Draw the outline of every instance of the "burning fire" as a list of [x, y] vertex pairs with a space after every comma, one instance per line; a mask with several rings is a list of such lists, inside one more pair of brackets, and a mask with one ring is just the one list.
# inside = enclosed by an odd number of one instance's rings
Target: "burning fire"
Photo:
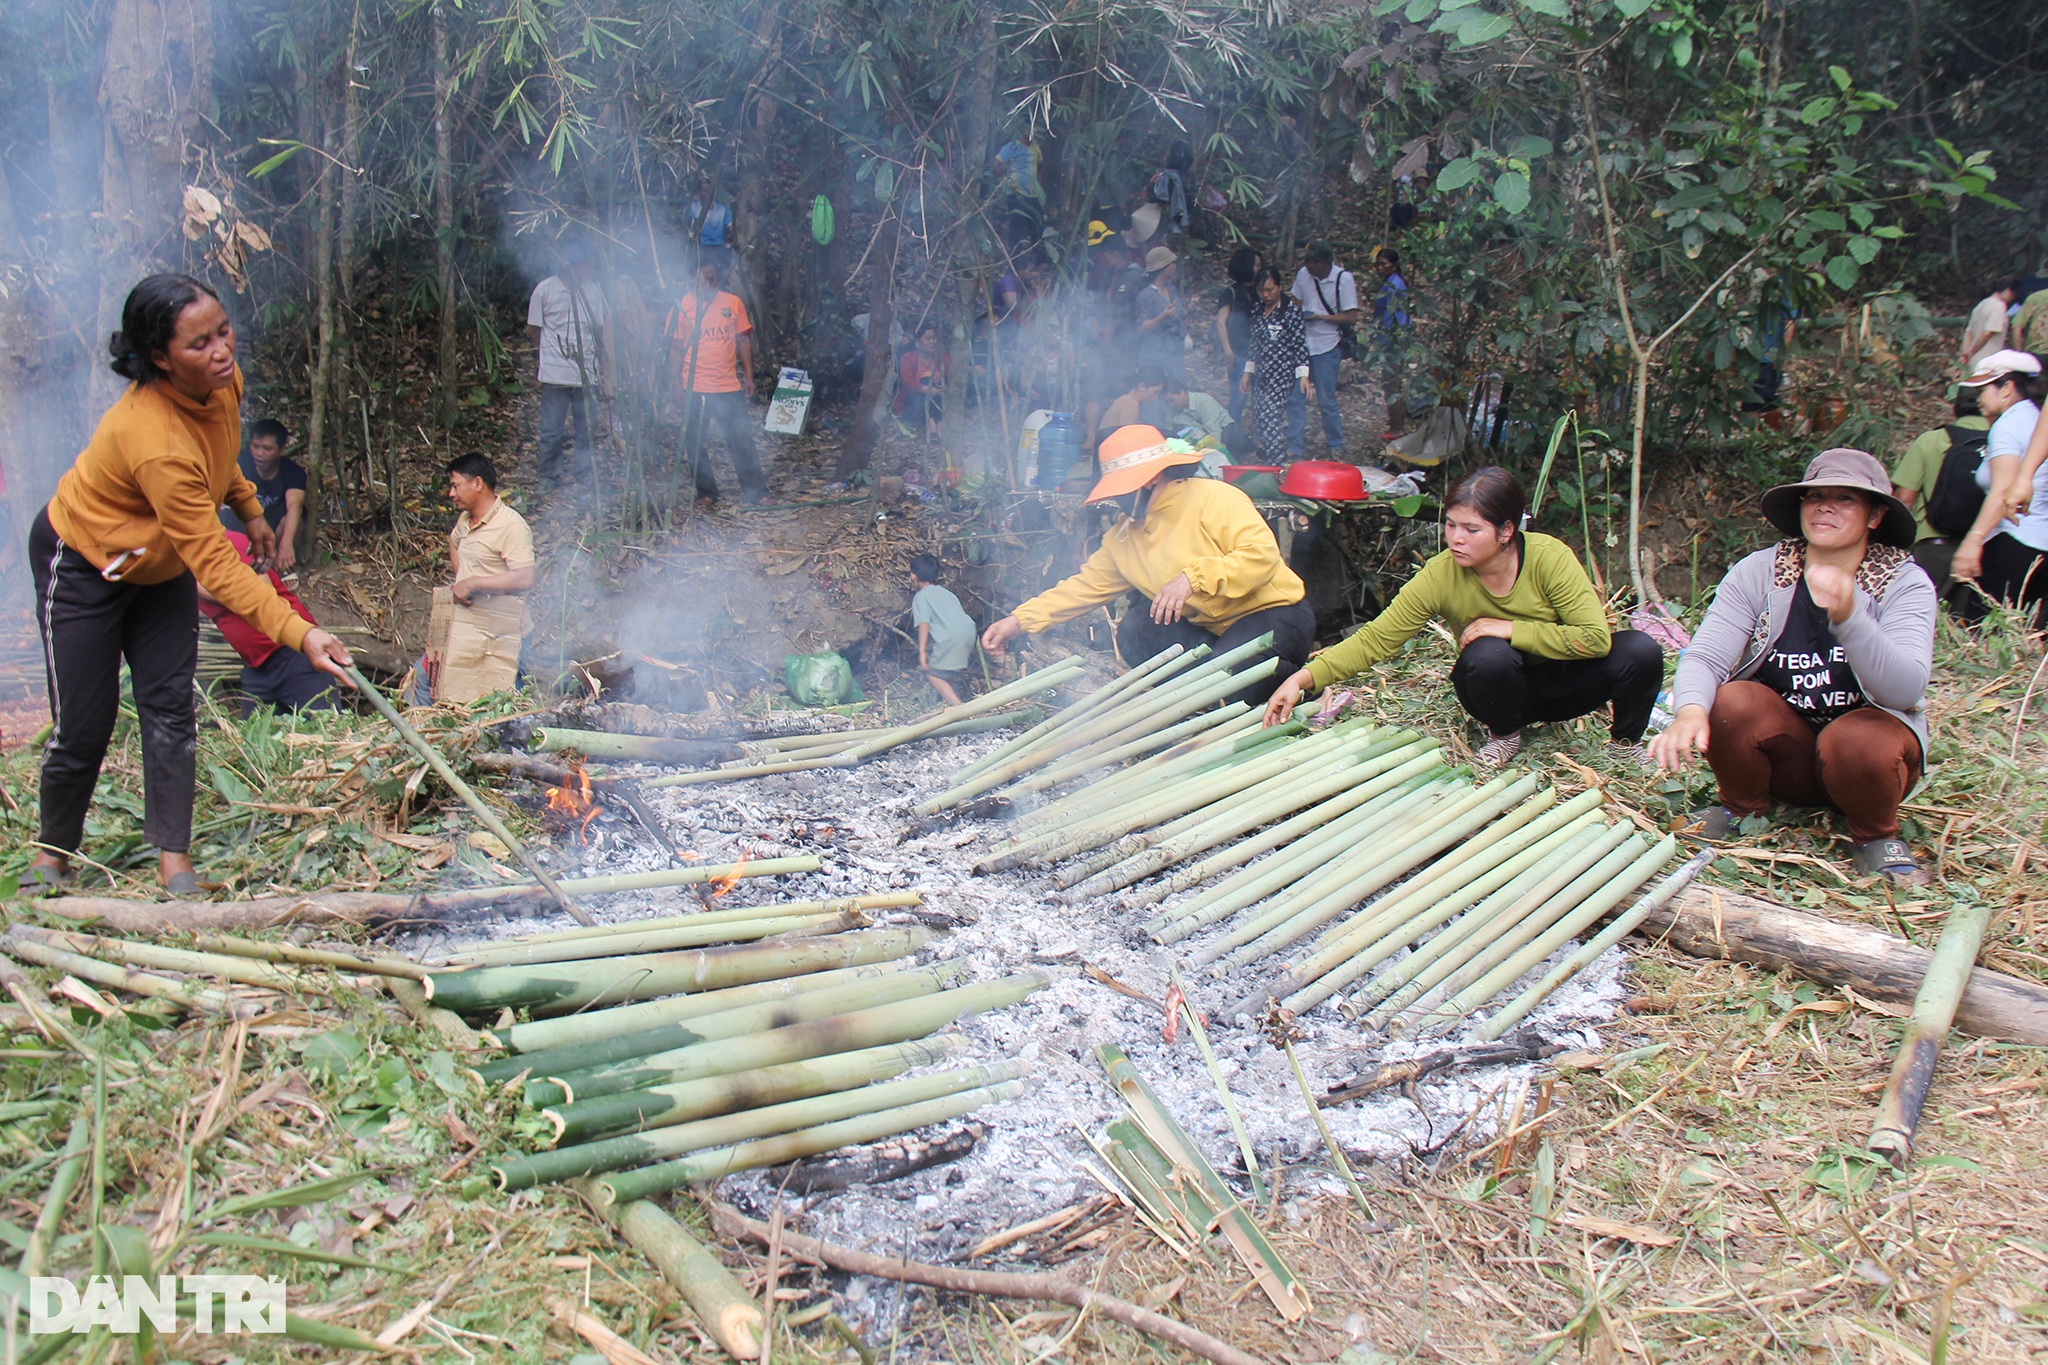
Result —
[[594, 798], [592, 785], [579, 758], [569, 770], [569, 782], [563, 786], [548, 788], [546, 792], [546, 810], [565, 825], [574, 825], [580, 838], [587, 840], [587, 829], [601, 809]]
[[730, 872], [722, 876], [712, 879], [709, 884], [714, 897], [721, 898], [737, 886], [744, 876], [744, 869], [751, 855], [743, 851]]

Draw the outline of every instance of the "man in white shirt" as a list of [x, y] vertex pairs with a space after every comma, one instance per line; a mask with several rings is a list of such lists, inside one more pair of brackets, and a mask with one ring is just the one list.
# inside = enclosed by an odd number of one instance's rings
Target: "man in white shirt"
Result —
[[[530, 300], [526, 332], [537, 345], [537, 376], [541, 389], [538, 462], [541, 488], [544, 493], [572, 479], [587, 492], [595, 484], [589, 398], [604, 390], [603, 366], [610, 353], [610, 312], [601, 289], [592, 280], [596, 255], [587, 242], [575, 241], [566, 248], [562, 270], [536, 285]], [[563, 446], [567, 427], [573, 427], [573, 454], [564, 470]]]
[[[1311, 385], [1314, 389], [1326, 442], [1333, 458], [1343, 459], [1344, 445], [1342, 421], [1337, 402], [1337, 382], [1342, 356], [1340, 328], [1354, 327], [1361, 317], [1355, 277], [1336, 263], [1331, 245], [1325, 241], [1310, 242], [1291, 291], [1304, 312]], [[1303, 449], [1306, 420], [1306, 397], [1297, 389], [1290, 397], [1287, 438], [1291, 449]]]
[[1975, 306], [1969, 317], [1960, 354], [1961, 368], [1966, 375], [1975, 372], [1979, 362], [2007, 346], [2008, 318], [2010, 308], [2019, 298], [2020, 280], [2010, 279], [2001, 282]]

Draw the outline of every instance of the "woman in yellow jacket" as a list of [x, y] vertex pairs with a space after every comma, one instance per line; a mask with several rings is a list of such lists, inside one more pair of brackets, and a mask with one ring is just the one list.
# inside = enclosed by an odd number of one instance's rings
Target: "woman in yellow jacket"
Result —
[[1520, 530], [1527, 499], [1520, 482], [1506, 469], [1489, 465], [1464, 476], [1445, 497], [1445, 550], [1430, 560], [1377, 618], [1288, 678], [1273, 692], [1265, 719], [1269, 726], [1287, 718], [1306, 692], [1363, 671], [1393, 655], [1433, 617], [1443, 616], [1457, 634], [1460, 653], [1450, 678], [1462, 706], [1490, 732], [1476, 757], [1480, 767], [1499, 767], [1517, 755], [1524, 723], [1571, 719], [1612, 703], [1611, 740], [1637, 762], [1646, 759], [1640, 745], [1663, 675], [1663, 650], [1652, 636], [1630, 629], [1611, 631], [1604, 605], [1570, 548], [1556, 538]]
[[[1117, 649], [1127, 665], [1142, 661], [1177, 643], [1191, 648], [1204, 643], [1221, 653], [1271, 631], [1269, 652], [1249, 657], [1240, 668], [1277, 656], [1281, 677], [1300, 667], [1313, 647], [1315, 624], [1302, 581], [1284, 561], [1272, 532], [1243, 491], [1218, 481], [1194, 478], [1201, 453], [1147, 425], [1126, 425], [1104, 439], [1099, 450], [1101, 477], [1087, 499], [1091, 504], [1116, 499], [1123, 514], [1079, 572], [1020, 605], [983, 632], [982, 645], [998, 658], [1018, 635], [1040, 633], [1129, 592], [1133, 598], [1117, 629]], [[1240, 698], [1257, 706], [1270, 688], [1262, 680]]]
[[[30, 544], [38, 620], [45, 648], [53, 729], [41, 768], [39, 849], [22, 889], [53, 891], [67, 879], [118, 710], [119, 664], [129, 665], [144, 766], [144, 836], [159, 852], [160, 882], [174, 894], [190, 896], [202, 890], [189, 859], [196, 739], [193, 681], [197, 650], [197, 582], [236, 615], [337, 678], [352, 660], [339, 640], [305, 620], [273, 590], [266, 576], [277, 547], [253, 486], [239, 471], [241, 378], [233, 326], [212, 290], [185, 275], [153, 275], [134, 286], [110, 344], [112, 369], [131, 383], [100, 419], [93, 436], [32, 526]], [[255, 561], [252, 571], [229, 541], [216, 512], [225, 503], [246, 525]]]

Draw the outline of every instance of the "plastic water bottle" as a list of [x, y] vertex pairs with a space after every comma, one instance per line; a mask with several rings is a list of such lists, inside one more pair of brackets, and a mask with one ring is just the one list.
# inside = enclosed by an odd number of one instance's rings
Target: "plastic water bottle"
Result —
[[1040, 430], [1038, 440], [1038, 465], [1035, 483], [1042, 488], [1056, 488], [1064, 482], [1070, 467], [1080, 459], [1080, 436], [1070, 413], [1056, 412], [1048, 423]]

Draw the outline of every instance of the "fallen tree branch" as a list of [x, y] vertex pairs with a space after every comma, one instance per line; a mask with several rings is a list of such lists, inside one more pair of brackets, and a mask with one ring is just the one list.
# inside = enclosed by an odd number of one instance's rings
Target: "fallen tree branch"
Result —
[[1431, 1074], [1458, 1066], [1510, 1064], [1548, 1059], [1565, 1051], [1564, 1045], [1547, 1043], [1530, 1029], [1522, 1029], [1497, 1042], [1462, 1048], [1449, 1048], [1404, 1061], [1381, 1064], [1332, 1089], [1316, 1101], [1321, 1108], [1363, 1097], [1384, 1089], [1407, 1086]]
[[[1263, 1365], [1259, 1358], [1188, 1325], [1057, 1274], [978, 1271], [937, 1266], [859, 1251], [784, 1230], [779, 1235], [783, 1252], [855, 1274], [924, 1285], [951, 1292], [1058, 1303], [1081, 1310], [1093, 1310], [1110, 1319], [1162, 1339], [1217, 1365]], [[714, 1226], [722, 1236], [745, 1237], [766, 1244], [771, 1232], [767, 1224], [748, 1218], [726, 1204], [706, 1200]]]
[[935, 1139], [898, 1139], [839, 1157], [796, 1162], [770, 1170], [769, 1182], [788, 1193], [806, 1195], [892, 1181], [929, 1168], [963, 1159], [975, 1149], [987, 1129], [982, 1125], [970, 1124]]
[[[1912, 1004], [1933, 953], [1887, 933], [1808, 914], [1759, 898], [1717, 888], [1693, 886], [1643, 920], [1636, 933], [1696, 957], [1747, 962], [1773, 970], [1789, 971], [1826, 985], [1846, 987], [1881, 1003]], [[1973, 1035], [2048, 1046], [2048, 986], [1979, 967], [1970, 974], [1954, 1019], [1954, 1026]]]

